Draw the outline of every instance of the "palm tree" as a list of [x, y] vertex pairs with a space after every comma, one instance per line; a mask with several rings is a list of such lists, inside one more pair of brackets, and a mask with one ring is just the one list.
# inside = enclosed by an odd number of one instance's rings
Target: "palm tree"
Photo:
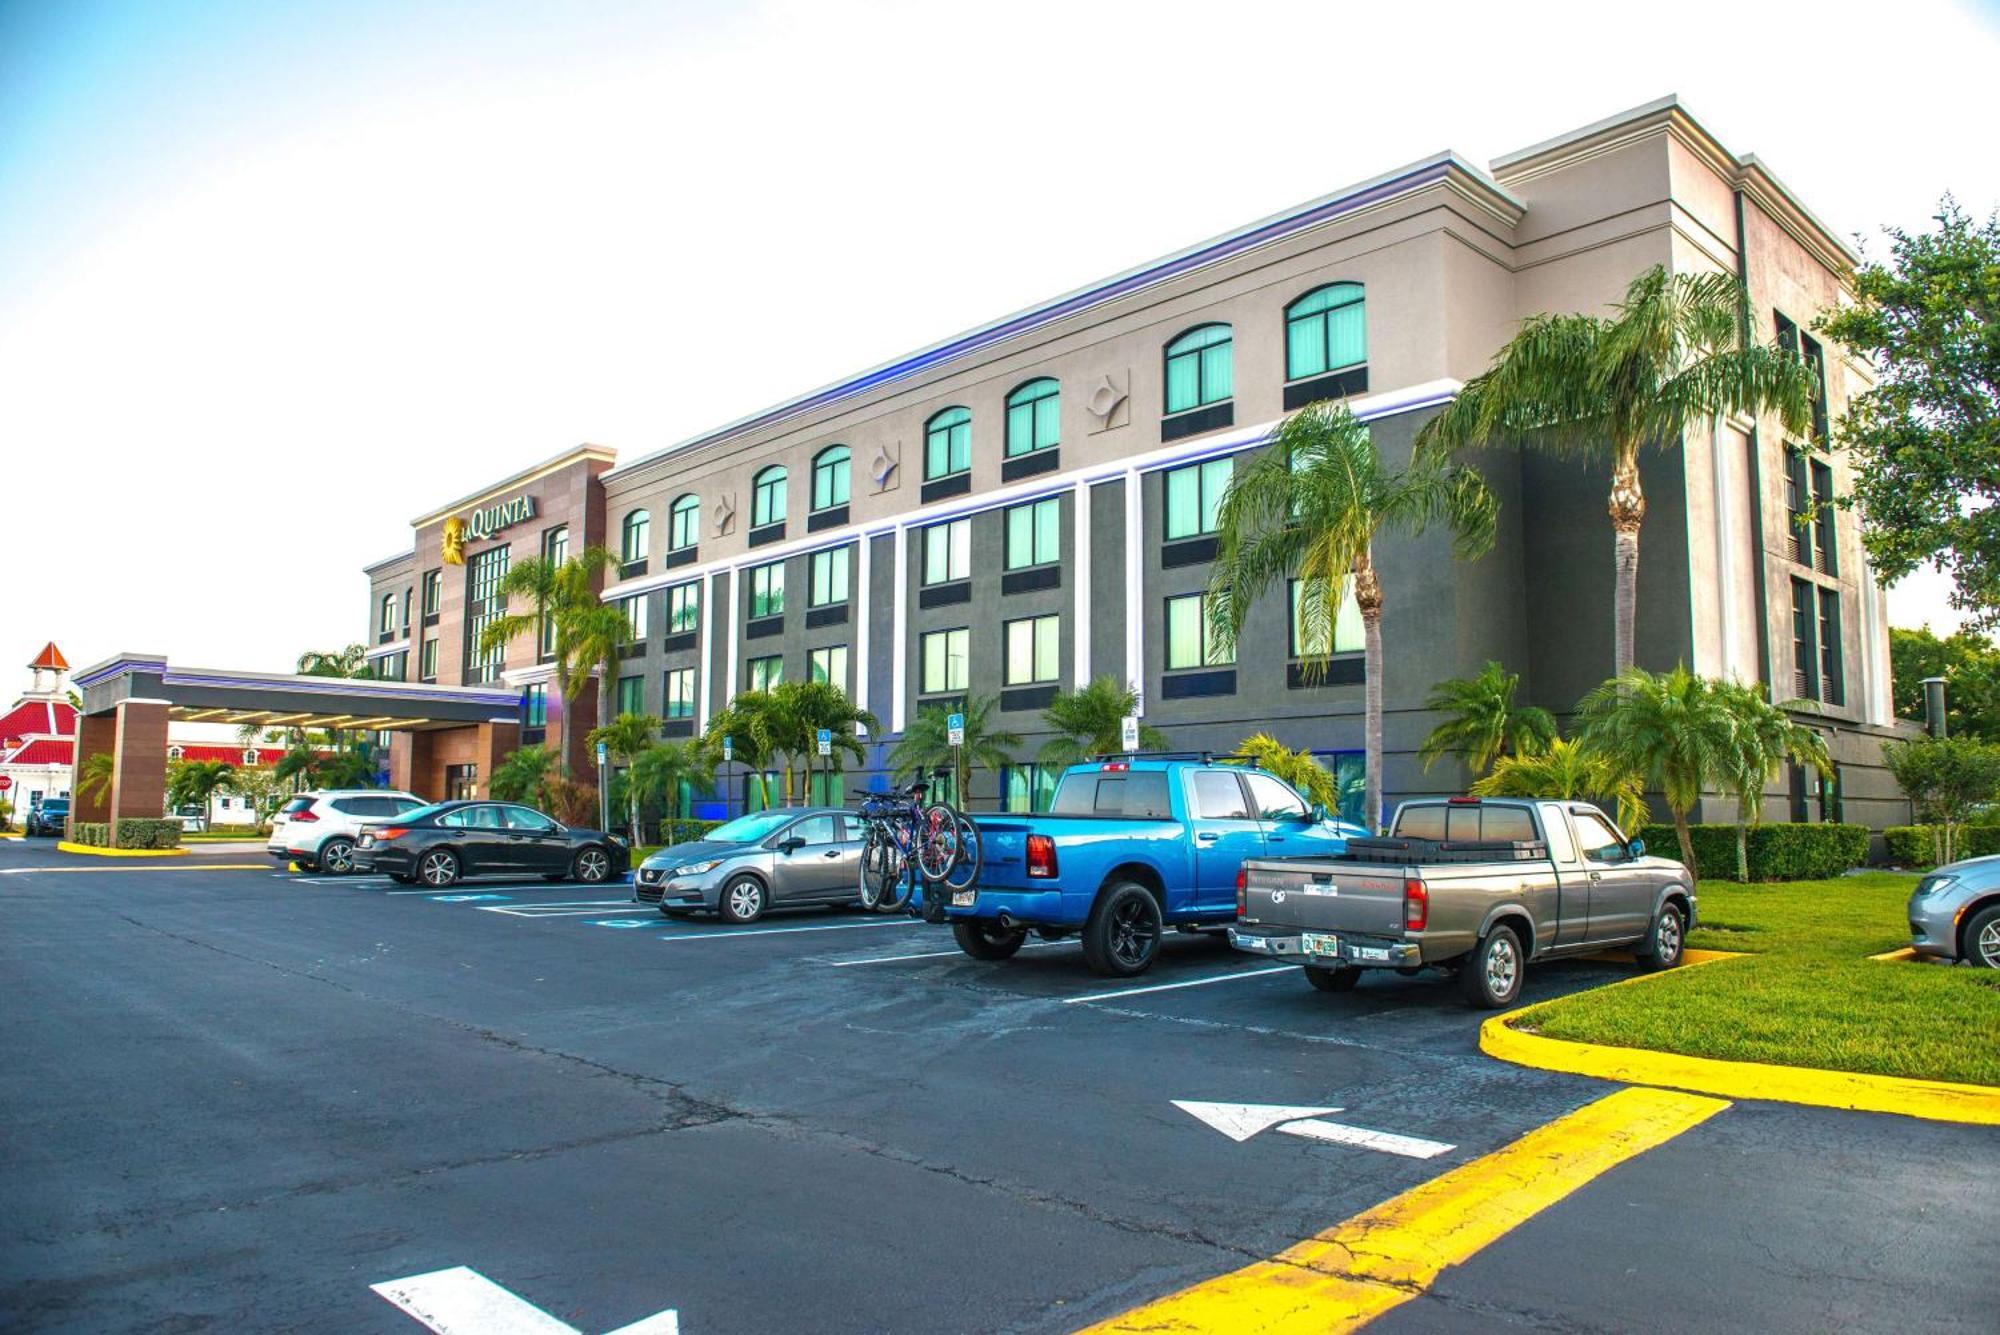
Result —
[[532, 745], [519, 748], [510, 754], [493, 770], [488, 786], [490, 795], [497, 800], [512, 802], [530, 802], [546, 812], [550, 805], [548, 782], [555, 768], [555, 758], [546, 746]]
[[731, 743], [732, 763], [744, 765], [750, 776], [746, 783], [746, 808], [748, 783], [755, 783], [763, 806], [773, 805], [770, 794], [765, 785], [763, 772], [771, 757], [761, 738], [755, 715], [761, 708], [765, 693], [745, 692], [737, 697], [727, 706], [711, 715], [702, 743], [718, 766], [722, 764], [723, 742], [726, 737]]
[[1554, 736], [1543, 750], [1531, 753], [1501, 756], [1489, 772], [1470, 786], [1471, 795], [1483, 797], [1586, 799], [1614, 806], [1620, 828], [1629, 832], [1645, 822], [1644, 784], [1637, 775], [1570, 740]]
[[1639, 532], [1646, 508], [1637, 461], [1642, 446], [1677, 447], [1687, 426], [1722, 414], [1778, 412], [1786, 431], [1804, 431], [1810, 419], [1815, 383], [1801, 359], [1775, 347], [1750, 341], [1743, 285], [1727, 274], [1670, 274], [1660, 265], [1636, 276], [1610, 316], [1583, 314], [1538, 315], [1527, 320], [1486, 371], [1466, 383], [1453, 403], [1419, 430], [1417, 450], [1447, 458], [1462, 447], [1517, 444], [1571, 458], [1610, 463], [1612, 479], [1608, 508], [1614, 536], [1614, 672], [1623, 673], [1633, 662]]
[[1579, 705], [1580, 741], [1587, 751], [1640, 778], [1647, 788], [1660, 790], [1671, 812], [1682, 858], [1692, 880], [1697, 874], [1687, 816], [1704, 791], [1722, 779], [1735, 759], [1735, 726], [1729, 704], [1715, 684], [1679, 666], [1659, 675], [1634, 666], [1591, 691]]
[[1809, 764], [1822, 776], [1832, 774], [1832, 764], [1823, 736], [1795, 720], [1788, 711], [1815, 711], [1818, 703], [1800, 699], [1773, 706], [1760, 687], [1733, 682], [1718, 682], [1715, 687], [1731, 717], [1734, 730], [1734, 746], [1720, 778], [1725, 789], [1737, 798], [1736, 842], [1738, 881], [1749, 881], [1748, 828], [1761, 822], [1763, 792], [1785, 763]]
[[594, 669], [600, 673], [597, 702], [598, 729], [612, 725], [620, 651], [631, 639], [631, 625], [622, 609], [614, 605], [594, 601], [565, 606], [557, 614], [557, 661], [564, 666], [558, 675], [569, 683], [563, 688], [565, 702], [573, 701]]
[[114, 772], [113, 756], [108, 752], [97, 752], [86, 758], [78, 774], [75, 784], [77, 794], [92, 803], [98, 803], [106, 800], [113, 782]]
[[311, 676], [363, 679], [373, 679], [374, 670], [367, 660], [364, 646], [354, 642], [337, 651], [323, 651], [309, 650], [298, 656], [297, 674]]
[[1333, 649], [1333, 626], [1351, 579], [1364, 630], [1365, 686], [1365, 824], [1374, 830], [1382, 798], [1381, 775], [1383, 661], [1381, 631], [1383, 596], [1372, 558], [1372, 540], [1386, 528], [1417, 534], [1437, 520], [1449, 524], [1459, 558], [1476, 558], [1492, 544], [1497, 504], [1480, 473], [1434, 454], [1418, 455], [1402, 473], [1386, 471], [1366, 428], [1345, 407], [1320, 403], [1301, 410], [1276, 428], [1271, 448], [1234, 474], [1222, 499], [1209, 594], [1211, 633], [1225, 646], [1234, 646], [1251, 603], [1273, 582], [1291, 577], [1298, 581], [1300, 650], [1317, 647], [1304, 666], [1308, 674], [1322, 673]]
[[857, 725], [874, 733], [880, 723], [870, 711], [856, 708], [840, 688], [827, 681], [810, 681], [782, 682], [770, 693], [777, 697], [791, 724], [796, 728], [806, 772], [805, 799], [810, 800], [810, 785], [817, 753], [817, 734], [822, 728], [831, 732], [831, 752], [824, 767], [828, 777], [826, 796], [831, 800], [831, 776], [842, 771], [842, 756], [850, 756], [858, 763], [866, 762], [867, 752], [857, 735]]
[[[1122, 748], [1122, 720], [1138, 711], [1138, 692], [1110, 675], [1099, 675], [1083, 687], [1058, 694], [1043, 712], [1043, 719], [1056, 734], [1036, 754], [1039, 764], [1065, 768], [1092, 755], [1112, 754]], [[1142, 721], [1139, 728], [1140, 750], [1165, 750], [1169, 743], [1165, 732]]]
[[[565, 634], [575, 615], [601, 606], [596, 587], [600, 574], [617, 563], [614, 554], [600, 546], [592, 546], [562, 562], [536, 556], [510, 566], [499, 587], [505, 601], [524, 600], [533, 610], [506, 613], [487, 623], [477, 646], [481, 654], [492, 654], [522, 635], [535, 636], [538, 653], [543, 635], [550, 635], [554, 672], [559, 694], [566, 703], [579, 691], [571, 683], [581, 663], [585, 673], [603, 660], [599, 657], [566, 652]], [[559, 753], [555, 758], [559, 773], [567, 774], [566, 755]], [[600, 707], [600, 725], [608, 721], [608, 713]], [[604, 690], [610, 691], [609, 675]]]
[[621, 712], [613, 722], [594, 729], [586, 736], [590, 746], [603, 745], [609, 757], [627, 768], [626, 794], [628, 801], [632, 842], [635, 847], [642, 842], [640, 799], [637, 787], [631, 782], [629, 772], [640, 756], [657, 745], [655, 736], [661, 722], [656, 716]]
[[1556, 737], [1556, 721], [1547, 710], [1534, 706], [1515, 706], [1514, 698], [1519, 682], [1519, 675], [1507, 672], [1498, 661], [1489, 660], [1478, 677], [1445, 679], [1434, 686], [1425, 708], [1447, 716], [1430, 733], [1417, 753], [1426, 772], [1445, 755], [1457, 755], [1476, 775], [1488, 771], [1501, 756], [1531, 754], [1544, 748]]
[[684, 784], [690, 791], [710, 791], [714, 786], [715, 764], [711, 753], [702, 739], [691, 739], [652, 746], [640, 753], [633, 762], [626, 776], [628, 789], [633, 803], [641, 805], [649, 803], [660, 806], [665, 814], [662, 824], [664, 843], [674, 843], [675, 821], [680, 817], [679, 796]]
[[1290, 749], [1268, 734], [1259, 732], [1243, 740], [1236, 749], [1243, 762], [1265, 771], [1284, 781], [1307, 797], [1308, 801], [1330, 812], [1338, 813], [1341, 809], [1341, 792], [1335, 776], [1308, 751]]
[[219, 760], [177, 762], [170, 766], [167, 775], [166, 795], [170, 808], [191, 805], [200, 806], [205, 821], [214, 795], [233, 786], [236, 767], [228, 762]]
[[1013, 752], [1023, 744], [1020, 735], [992, 727], [991, 716], [998, 704], [996, 696], [968, 696], [957, 711], [963, 714], [964, 745], [954, 748], [949, 743], [948, 721], [952, 708], [942, 705], [925, 705], [911, 721], [888, 759], [893, 773], [899, 781], [948, 767], [952, 770], [957, 804], [963, 807], [968, 801], [971, 769], [975, 764], [996, 774], [1013, 761]]

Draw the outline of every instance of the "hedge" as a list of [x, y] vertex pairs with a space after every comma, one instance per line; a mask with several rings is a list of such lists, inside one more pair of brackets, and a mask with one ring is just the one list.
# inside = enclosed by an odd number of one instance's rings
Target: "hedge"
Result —
[[711, 831], [721, 825], [722, 821], [685, 818], [658, 821], [658, 842], [665, 844], [675, 844], [691, 842], [704, 838]]
[[[1758, 882], [1818, 879], [1834, 876], [1867, 861], [1869, 830], [1862, 825], [1825, 823], [1773, 824], [1751, 826], [1746, 833], [1750, 879]], [[1734, 879], [1738, 873], [1736, 842], [1738, 827], [1732, 824], [1694, 824], [1689, 827], [1698, 878]], [[1681, 855], [1675, 828], [1668, 824], [1648, 824], [1638, 832], [1652, 854], [1678, 859]]]
[[[1890, 864], [1910, 868], [1930, 868], [1937, 861], [1933, 825], [1889, 827], [1884, 832]], [[1954, 840], [1954, 857], [1958, 859], [2000, 854], [2000, 826], [1960, 826]]]
[[[118, 822], [118, 847], [129, 849], [168, 849], [180, 846], [182, 827], [178, 819], [153, 819], [125, 818]], [[109, 822], [80, 822], [72, 820], [68, 825], [68, 841], [96, 847], [107, 847], [111, 845]]]

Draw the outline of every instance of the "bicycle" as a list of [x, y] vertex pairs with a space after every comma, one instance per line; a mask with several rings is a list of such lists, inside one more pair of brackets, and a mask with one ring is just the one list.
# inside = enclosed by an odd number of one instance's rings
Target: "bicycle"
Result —
[[[922, 778], [888, 794], [865, 794], [858, 813], [866, 826], [860, 868], [860, 895], [865, 908], [889, 912], [904, 908], [916, 894], [920, 876], [923, 886], [956, 890], [968, 888], [977, 877], [983, 854], [976, 824], [947, 802], [928, 803], [929, 782]], [[935, 894], [925, 897], [925, 917], [941, 920], [942, 898]]]

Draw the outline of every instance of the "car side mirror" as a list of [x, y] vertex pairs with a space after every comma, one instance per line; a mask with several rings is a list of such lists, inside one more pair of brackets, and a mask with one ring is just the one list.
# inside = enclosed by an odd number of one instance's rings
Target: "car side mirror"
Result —
[[1631, 840], [1628, 846], [1629, 857], [1635, 861], [1646, 855], [1646, 845], [1643, 839], [1636, 838]]
[[1314, 803], [1309, 809], [1305, 818], [1308, 823], [1316, 824], [1323, 823], [1327, 818], [1328, 814], [1324, 806]]
[[778, 851], [788, 856], [806, 845], [802, 837], [793, 836], [783, 839], [778, 845]]

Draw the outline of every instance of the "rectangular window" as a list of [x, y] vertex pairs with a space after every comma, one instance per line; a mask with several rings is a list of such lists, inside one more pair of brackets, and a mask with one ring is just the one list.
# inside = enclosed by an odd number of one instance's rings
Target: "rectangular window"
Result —
[[524, 693], [523, 710], [523, 726], [529, 728], [547, 727], [547, 687], [545, 683], [536, 683], [527, 687]]
[[647, 596], [642, 594], [620, 600], [618, 605], [628, 627], [626, 643], [637, 643], [645, 640], [648, 632]]
[[1060, 616], [1054, 614], [1010, 621], [1004, 626], [1005, 666], [1005, 685], [1020, 686], [1055, 682], [1059, 675]]
[[405, 589], [401, 604], [401, 635], [408, 636], [411, 626], [413, 602], [413, 590]]
[[809, 608], [844, 603], [848, 600], [850, 547], [844, 546], [813, 553], [810, 560]]
[[667, 719], [685, 719], [694, 717], [696, 701], [696, 670], [691, 667], [668, 670], [664, 675], [663, 717]]
[[1183, 335], [1167, 346], [1165, 360], [1166, 413], [1173, 414], [1229, 399], [1233, 394], [1233, 353], [1231, 329], [1228, 325], [1208, 325]]
[[1794, 670], [1793, 695], [1800, 698], [1815, 699], [1819, 698], [1818, 657], [1815, 636], [1817, 619], [1813, 585], [1804, 580], [1795, 579], [1791, 581], [1792, 595], [1793, 666]]
[[1829, 429], [1824, 351], [1820, 343], [1808, 335], [1800, 334], [1802, 356], [1808, 367], [1813, 379], [1811, 414], [1811, 428], [1813, 441], [1823, 449], [1829, 442]]
[[559, 566], [568, 559], [569, 534], [567, 525], [560, 525], [546, 531], [543, 537], [542, 550], [543, 558], [553, 566]]
[[625, 676], [618, 679], [616, 690], [616, 710], [618, 714], [644, 714], [644, 684], [642, 676]]
[[497, 679], [506, 647], [498, 643], [482, 653], [480, 641], [487, 627], [506, 612], [506, 603], [501, 584], [508, 570], [509, 548], [505, 544], [474, 554], [467, 563], [467, 588], [465, 650], [466, 684], [487, 684]]
[[379, 632], [382, 639], [386, 640], [392, 636], [395, 624], [395, 609], [396, 601], [393, 594], [388, 594], [381, 597], [380, 607]]
[[381, 679], [395, 681], [406, 681], [408, 652], [404, 651], [386, 655], [379, 660], [378, 673]]
[[1800, 335], [1797, 325], [1781, 311], [1774, 311], [1774, 320], [1776, 335], [1776, 341], [1780, 350], [1797, 357], [1801, 354]]
[[1046, 813], [1051, 809], [1058, 773], [1056, 767], [1036, 764], [1007, 765], [1003, 772], [1003, 808], [1010, 813]]
[[1829, 575], [1838, 575], [1834, 520], [1835, 508], [1831, 469], [1828, 463], [1813, 459], [1810, 466], [1812, 501], [1814, 509], [1814, 564], [1819, 571]]
[[419, 667], [421, 681], [434, 682], [437, 677], [439, 650], [439, 640], [435, 637], [426, 637], [422, 642]]
[[969, 558], [970, 520], [961, 519], [927, 527], [924, 531], [924, 585], [932, 585], [969, 578]]
[[670, 513], [670, 549], [678, 551], [697, 546], [698, 541], [699, 501], [689, 494], [675, 501]]
[[1172, 470], [1166, 473], [1164, 480], [1165, 514], [1164, 532], [1166, 540], [1171, 541], [1215, 533], [1218, 526], [1220, 506], [1233, 470], [1233, 460], [1224, 458]]
[[1807, 458], [1801, 450], [1793, 449], [1787, 452], [1785, 463], [1785, 494], [1788, 524], [1787, 549], [1792, 560], [1800, 564], [1810, 564], [1813, 512], [1811, 502]]
[[1844, 693], [1839, 590], [1818, 588], [1818, 623], [1817, 628], [1820, 676], [1820, 700], [1835, 707], [1844, 705]]
[[969, 685], [969, 628], [956, 628], [926, 633], [921, 638], [921, 692], [927, 694], [964, 691]]
[[1171, 670], [1229, 665], [1235, 662], [1234, 651], [1223, 648], [1210, 633], [1205, 593], [1196, 593], [1166, 599], [1166, 669]]
[[1344, 577], [1339, 602], [1330, 626], [1319, 626], [1317, 634], [1309, 633], [1303, 613], [1303, 583], [1297, 580], [1289, 581], [1291, 620], [1290, 656], [1295, 659], [1318, 658], [1333, 654], [1360, 652], [1363, 648], [1363, 626], [1354, 591], [1354, 578]]
[[774, 562], [753, 568], [750, 572], [750, 602], [749, 615], [752, 619], [781, 615], [784, 611], [784, 563]]
[[673, 635], [693, 631], [699, 629], [701, 585], [699, 581], [692, 581], [672, 586], [667, 590], [666, 607], [666, 634]]
[[815, 649], [810, 652], [809, 663], [809, 680], [831, 684], [845, 693], [849, 690], [848, 668], [849, 652], [847, 645], [834, 645]]
[[442, 586], [442, 570], [431, 570], [424, 573], [422, 584], [422, 613], [426, 618], [437, 615], [440, 610]]
[[753, 691], [766, 691], [783, 681], [783, 659], [780, 654], [749, 659], [747, 663], [747, 689]]
[[1009, 508], [1006, 512], [1006, 545], [1005, 568], [1011, 570], [1054, 563], [1060, 558], [1060, 498], [1048, 499]]

